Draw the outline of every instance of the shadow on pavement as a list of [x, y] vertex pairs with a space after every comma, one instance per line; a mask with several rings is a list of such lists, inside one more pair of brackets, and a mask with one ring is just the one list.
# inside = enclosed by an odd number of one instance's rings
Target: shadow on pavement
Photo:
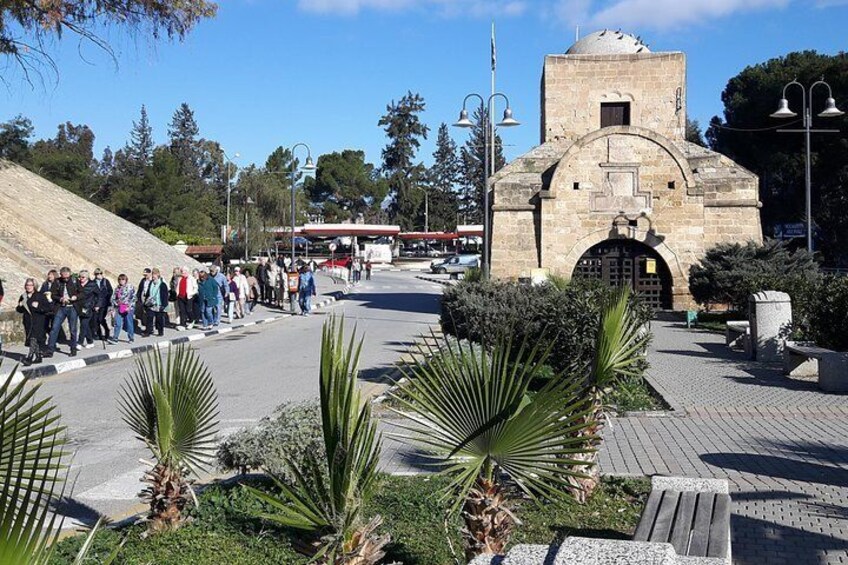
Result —
[[405, 312], [409, 313], [432, 314], [437, 314], [439, 310], [438, 302], [441, 296], [436, 294], [412, 293], [358, 293], [353, 296], [354, 301], [363, 303], [363, 307], [384, 310]]

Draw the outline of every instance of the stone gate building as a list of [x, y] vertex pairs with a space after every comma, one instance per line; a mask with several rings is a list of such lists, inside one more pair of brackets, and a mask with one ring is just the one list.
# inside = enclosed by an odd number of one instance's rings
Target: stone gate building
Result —
[[686, 141], [686, 56], [681, 52], [653, 53], [637, 38], [620, 32], [600, 31], [582, 38], [564, 54], [545, 57], [541, 88], [541, 145], [507, 165], [493, 177], [491, 264], [493, 276], [505, 278], [529, 277], [535, 268], [562, 275], [599, 277], [610, 284], [628, 285], [644, 294], [657, 308], [685, 309], [693, 304], [688, 289], [688, 267], [699, 261], [706, 249], [719, 242], [761, 240], [757, 176], [726, 157]]

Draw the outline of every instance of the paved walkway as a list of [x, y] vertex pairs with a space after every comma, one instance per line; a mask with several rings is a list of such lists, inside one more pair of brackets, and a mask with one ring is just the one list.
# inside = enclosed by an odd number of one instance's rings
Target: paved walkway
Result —
[[[604, 474], [641, 476], [658, 474], [728, 478], [733, 496], [732, 536], [734, 563], [748, 565], [792, 565], [848, 563], [848, 397], [821, 393], [813, 380], [789, 379], [777, 368], [746, 361], [742, 354], [728, 350], [721, 335], [686, 329], [682, 324], [654, 322], [648, 379], [676, 410], [674, 416], [615, 418], [606, 429], [599, 463]], [[427, 472], [424, 463], [407, 447], [387, 438], [381, 465], [384, 470], [395, 473]], [[389, 418], [380, 423], [384, 432], [398, 431]]]
[[604, 473], [645, 475], [662, 474], [727, 478], [731, 485], [733, 501], [732, 533], [734, 562], [742, 564], [813, 564], [848, 563], [848, 397], [819, 392], [814, 381], [784, 377], [779, 368], [746, 361], [741, 353], [732, 352], [724, 345], [723, 336], [685, 329], [681, 324], [655, 322], [648, 379], [678, 411], [684, 410], [687, 416], [658, 418], [638, 417], [614, 419], [605, 433], [600, 465]]

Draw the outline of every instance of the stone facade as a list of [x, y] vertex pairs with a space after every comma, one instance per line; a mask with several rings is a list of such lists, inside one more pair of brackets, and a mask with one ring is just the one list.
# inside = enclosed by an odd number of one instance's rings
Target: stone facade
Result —
[[[682, 310], [693, 306], [688, 290], [688, 272], [710, 246], [726, 241], [761, 241], [757, 176], [723, 156], [685, 141], [685, 107], [686, 67], [683, 53], [643, 53], [636, 54], [554, 55], [546, 57], [542, 82], [542, 144], [508, 165], [493, 177], [491, 263], [493, 276], [522, 279], [538, 268], [569, 277], [592, 247], [611, 240], [628, 240], [644, 244], [647, 253], [664, 263], [661, 271], [669, 273], [671, 307]], [[628, 102], [628, 122], [601, 128], [601, 104]]]

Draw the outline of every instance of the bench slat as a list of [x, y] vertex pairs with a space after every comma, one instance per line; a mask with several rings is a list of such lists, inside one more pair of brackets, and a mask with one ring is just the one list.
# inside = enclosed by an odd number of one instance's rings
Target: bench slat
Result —
[[715, 497], [714, 493], [705, 493], [699, 493], [696, 509], [693, 530], [688, 555], [696, 557], [706, 557], [707, 551]]
[[680, 495], [679, 491], [669, 490], [663, 491], [663, 496], [659, 511], [649, 541], [656, 542], [668, 542]]
[[663, 491], [651, 491], [642, 513], [639, 524], [633, 537], [634, 541], [648, 541], [662, 498]]
[[726, 557], [728, 553], [730, 516], [730, 497], [726, 494], [717, 494], [715, 502], [712, 522], [710, 528], [707, 557], [717, 557], [721, 558]]
[[698, 493], [693, 491], [686, 491], [681, 494], [680, 501], [670, 540], [677, 554], [683, 556], [687, 555]]

